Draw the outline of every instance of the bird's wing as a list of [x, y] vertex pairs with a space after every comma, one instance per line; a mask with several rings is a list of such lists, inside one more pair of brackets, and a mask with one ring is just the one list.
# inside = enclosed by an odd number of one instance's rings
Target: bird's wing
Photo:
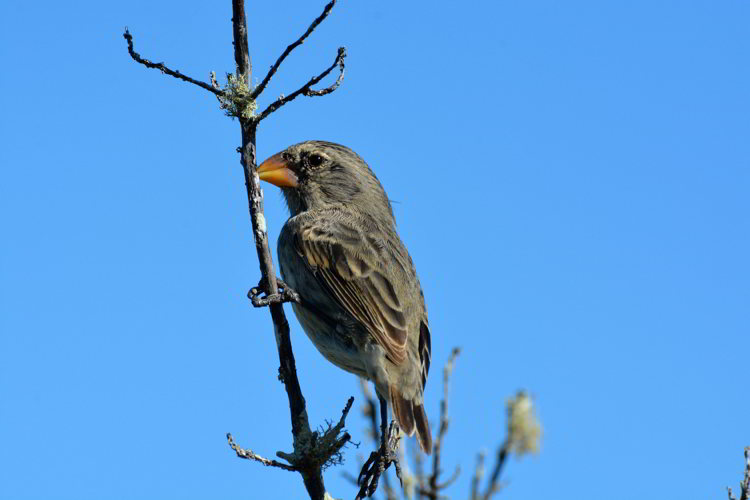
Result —
[[385, 246], [345, 219], [311, 220], [301, 226], [295, 235], [295, 245], [297, 253], [306, 263], [316, 277], [341, 307], [359, 322], [385, 350], [388, 358], [397, 365], [406, 360], [407, 322], [403, 305], [392, 283], [394, 272], [388, 266], [399, 266], [398, 262], [387, 255]]

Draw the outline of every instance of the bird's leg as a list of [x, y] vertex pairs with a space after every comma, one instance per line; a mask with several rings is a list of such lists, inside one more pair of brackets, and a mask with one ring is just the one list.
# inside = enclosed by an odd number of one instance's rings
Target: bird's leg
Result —
[[[264, 307], [276, 303], [293, 302], [300, 303], [300, 298], [299, 294], [285, 283], [282, 279], [277, 277], [278, 293], [272, 294], [268, 294], [268, 281], [266, 277], [263, 277], [256, 287], [251, 288], [247, 295], [254, 307]], [[266, 294], [262, 298], [261, 294]]]
[[400, 438], [400, 430], [395, 421], [388, 426], [387, 404], [386, 400], [379, 396], [381, 419], [380, 448], [372, 453], [364, 465], [358, 477], [358, 482], [360, 489], [355, 500], [360, 500], [367, 496], [372, 496], [376, 491], [380, 477], [392, 463], [395, 467], [398, 478], [401, 482], [401, 471], [397, 451]]

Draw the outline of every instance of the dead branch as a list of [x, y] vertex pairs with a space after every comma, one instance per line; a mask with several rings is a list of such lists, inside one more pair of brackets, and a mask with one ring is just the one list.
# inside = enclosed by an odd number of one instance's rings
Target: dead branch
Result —
[[[506, 401], [507, 423], [506, 438], [503, 443], [498, 449], [496, 462], [484, 493], [481, 497], [484, 500], [488, 500], [495, 494], [501, 490], [502, 486], [499, 480], [504, 466], [511, 452], [515, 453], [518, 458], [528, 453], [537, 453], [542, 431], [541, 426], [535, 414], [532, 399], [524, 390], [517, 392], [516, 396]], [[475, 490], [472, 486], [473, 495]]]
[[333, 8], [337, 0], [331, 0], [325, 7], [321, 15], [316, 18], [302, 36], [287, 47], [285, 51], [281, 54], [275, 63], [261, 82], [252, 93], [251, 97], [256, 98], [263, 92], [273, 76], [286, 58], [295, 48], [302, 44], [305, 40], [329, 14]]
[[484, 451], [480, 451], [477, 456], [477, 461], [474, 476], [472, 477], [470, 497], [470, 500], [479, 500], [479, 487], [481, 482], [484, 475], [484, 467], [485, 453]]
[[501, 487], [499, 479], [507, 458], [510, 448], [510, 440], [506, 439], [504, 443], [498, 448], [496, 462], [484, 495], [482, 495], [482, 500], [488, 500], [496, 493], [500, 491]]
[[290, 471], [297, 471], [295, 467], [273, 460], [267, 459], [255, 453], [251, 450], [247, 450], [242, 448], [234, 442], [233, 436], [229, 433], [227, 433], [227, 438], [229, 446], [235, 451], [238, 457], [256, 461], [266, 466], [271, 466]]
[[[744, 452], [745, 462], [745, 466], [744, 477], [740, 484], [740, 500], [748, 500], [750, 497], [750, 447], [745, 447]], [[731, 488], [727, 486], [727, 491], [729, 500], [736, 500]]]
[[439, 477], [442, 472], [440, 465], [443, 441], [449, 426], [448, 407], [449, 383], [455, 361], [461, 350], [456, 347], [452, 351], [443, 369], [443, 397], [440, 404], [440, 423], [433, 449], [433, 458], [432, 471], [429, 477], [427, 486], [420, 488], [420, 493], [431, 500], [437, 500], [439, 492], [447, 487], [455, 481], [460, 473], [460, 467], [457, 467], [451, 479], [441, 484], [438, 484]]
[[[345, 71], [344, 58], [347, 56], [345, 47], [340, 47], [337, 54], [336, 58], [331, 66], [318, 75], [310, 79], [307, 83], [297, 90], [286, 96], [282, 96], [271, 104], [254, 119], [259, 122], [284, 105], [293, 100], [300, 95], [311, 96], [309, 97], [326, 95], [337, 89], [343, 80]], [[312, 89], [312, 86], [317, 84], [331, 72], [337, 65], [340, 71], [339, 76], [335, 82], [326, 88], [319, 90]]]
[[[236, 115], [241, 125], [241, 157], [253, 232], [261, 275], [262, 291], [266, 297], [259, 297], [261, 291], [256, 288], [252, 302], [258, 306], [268, 306], [272, 318], [280, 365], [279, 374], [287, 392], [294, 441], [292, 453], [277, 452], [277, 456], [286, 459], [291, 465], [263, 458], [251, 451], [241, 449], [228, 434], [229, 444], [238, 455], [267, 465], [300, 472], [309, 496], [316, 500], [325, 498], [325, 490], [321, 470], [340, 456], [340, 450], [350, 439], [349, 434], [343, 431], [344, 421], [354, 399], [349, 400], [338, 424], [330, 427], [321, 435], [317, 432], [311, 432], [304, 398], [301, 391], [289, 334], [289, 325], [283, 310], [283, 302], [296, 299], [291, 290], [282, 285], [283, 292], [279, 295], [279, 288], [269, 247], [265, 218], [263, 212], [263, 199], [256, 163], [256, 138], [258, 123], [298, 95], [319, 96], [333, 92], [343, 80], [345, 49], [340, 47], [334, 64], [289, 96], [277, 99], [259, 115], [248, 114], [244, 110], [253, 110], [257, 99], [289, 53], [302, 43], [328, 15], [335, 4], [335, 0], [330, 2], [302, 36], [285, 50], [258, 87], [251, 92], [252, 70], [244, 5], [244, 0], [232, 0], [234, 51], [236, 70], [226, 90], [221, 90], [213, 72], [210, 83], [199, 81], [169, 68], [163, 63], [154, 63], [135, 52], [132, 36], [126, 28], [124, 36], [127, 42], [129, 54], [136, 62], [198, 86], [219, 97], [223, 108], [243, 109]], [[330, 86], [320, 90], [311, 89], [330, 73], [338, 65], [340, 69], [339, 78]], [[242, 95], [235, 95], [232, 86], [243, 89]]]
[[141, 57], [139, 53], [135, 52], [134, 47], [133, 38], [126, 26], [123, 36], [126, 39], [130, 56], [137, 62], [144, 65], [149, 68], [158, 69], [163, 73], [193, 84], [211, 92], [218, 96], [225, 96], [224, 92], [219, 88], [214, 87], [210, 84], [191, 78], [177, 70], [172, 70], [163, 63], [154, 63], [146, 58]]

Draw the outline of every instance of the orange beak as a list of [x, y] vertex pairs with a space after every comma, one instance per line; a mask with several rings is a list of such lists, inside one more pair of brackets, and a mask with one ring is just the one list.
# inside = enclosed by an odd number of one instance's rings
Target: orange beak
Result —
[[294, 172], [289, 167], [287, 163], [282, 157], [282, 152], [268, 158], [259, 166], [257, 171], [260, 179], [280, 187], [298, 187], [298, 179]]

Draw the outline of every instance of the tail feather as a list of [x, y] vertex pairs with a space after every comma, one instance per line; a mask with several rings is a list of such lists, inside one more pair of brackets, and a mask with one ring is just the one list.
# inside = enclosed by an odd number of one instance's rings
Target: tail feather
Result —
[[432, 442], [429, 424], [423, 405], [413, 403], [412, 405], [418, 440], [421, 448], [423, 452], [429, 455], [432, 449]]
[[391, 390], [391, 402], [393, 410], [393, 413], [401, 429], [409, 436], [413, 435], [415, 430], [415, 424], [411, 401], [406, 400], [397, 390]]
[[397, 390], [391, 390], [391, 403], [394, 415], [402, 430], [409, 436], [414, 435], [415, 431], [421, 448], [424, 453], [430, 454], [432, 446], [431, 434], [427, 417], [423, 405], [417, 404], [410, 400], [406, 400]]

